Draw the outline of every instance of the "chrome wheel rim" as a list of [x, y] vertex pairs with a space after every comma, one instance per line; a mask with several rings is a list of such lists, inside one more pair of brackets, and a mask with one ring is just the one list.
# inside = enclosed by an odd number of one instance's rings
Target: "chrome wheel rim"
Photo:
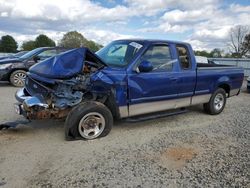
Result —
[[14, 75], [13, 80], [15, 85], [18, 86], [24, 86], [26, 75], [26, 74], [22, 72], [18, 72]]
[[97, 112], [92, 112], [87, 114], [80, 120], [78, 128], [79, 133], [83, 138], [88, 139], [93, 139], [98, 137], [103, 131], [105, 127], [105, 121], [104, 116]]
[[219, 93], [215, 96], [214, 101], [214, 107], [216, 111], [218, 111], [222, 109], [224, 104], [224, 96], [220, 93]]

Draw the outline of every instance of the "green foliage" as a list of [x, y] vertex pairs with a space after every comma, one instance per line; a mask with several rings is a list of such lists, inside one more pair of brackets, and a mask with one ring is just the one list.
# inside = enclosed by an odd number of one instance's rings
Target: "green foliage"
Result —
[[90, 49], [95, 52], [99, 50], [101, 47], [102, 49], [102, 45], [98, 44], [93, 41], [89, 40], [91, 41], [88, 41], [86, 45], [84, 46]]
[[40, 47], [54, 47], [56, 45], [54, 41], [47, 36], [42, 34], [40, 35], [37, 37], [36, 37], [35, 41], [35, 45], [37, 48]]
[[36, 47], [35, 41], [30, 41], [32, 40], [24, 42], [23, 43], [21, 47], [23, 50], [28, 51], [35, 49]]
[[77, 32], [78, 31], [71, 31], [65, 34], [64, 35], [60, 42], [60, 46], [67, 48], [78, 48], [80, 47], [87, 42], [87, 39], [84, 38], [82, 34]]
[[102, 46], [94, 42], [95, 41], [88, 40], [80, 33], [76, 31], [71, 31], [65, 34], [64, 35], [59, 45], [66, 48], [73, 48], [86, 47], [92, 50], [92, 51], [96, 51], [100, 49]]
[[210, 53], [211, 57], [217, 58], [221, 58], [222, 57], [222, 53], [221, 55], [222, 51], [220, 49], [217, 48], [213, 49]]
[[204, 50], [202, 51], [194, 51], [195, 55], [198, 56], [211, 57], [211, 54], [208, 52]]
[[204, 51], [206, 50], [200, 51], [195, 51], [195, 55], [198, 56], [203, 56], [209, 58], [215, 57], [218, 58], [222, 57], [222, 50], [221, 50], [217, 48], [214, 49], [210, 52]]
[[15, 53], [17, 50], [17, 43], [13, 37], [9, 35], [5, 35], [7, 36], [2, 36], [0, 42], [0, 51], [2, 52], [11, 53]]
[[30, 40], [25, 42], [24, 41], [21, 47], [24, 50], [29, 51], [39, 47], [54, 47], [56, 45], [54, 41], [45, 35], [41, 34], [42, 35], [37, 36], [35, 40], [34, 41]]

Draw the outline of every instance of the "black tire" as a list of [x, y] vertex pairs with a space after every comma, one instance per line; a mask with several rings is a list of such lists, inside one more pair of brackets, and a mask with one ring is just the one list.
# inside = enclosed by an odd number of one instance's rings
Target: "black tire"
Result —
[[26, 71], [22, 70], [17, 70], [13, 72], [12, 72], [10, 76], [10, 82], [13, 86], [18, 87], [23, 87], [25, 83], [26, 73]]
[[[223, 110], [226, 104], [226, 91], [224, 89], [220, 88], [216, 90], [211, 97], [209, 102], [204, 104], [203, 106], [206, 113], [210, 114], [211, 115], [215, 115], [220, 114]], [[222, 101], [219, 100], [221, 103], [219, 106], [218, 98], [222, 100]]]
[[[112, 114], [108, 108], [103, 104], [99, 102], [91, 101], [87, 102], [85, 102], [78, 105], [74, 108], [71, 110], [66, 119], [65, 124], [65, 136], [66, 140], [84, 139], [88, 140], [103, 137], [107, 135], [108, 135], [112, 128], [113, 124], [113, 118]], [[104, 124], [104, 128], [99, 128], [104, 130], [96, 137], [92, 138], [82, 136], [83, 132], [79, 132], [80, 127], [83, 128], [80, 124], [84, 117], [87, 115], [86, 119], [92, 117], [91, 115], [88, 116], [89, 115], [87, 114], [91, 114], [95, 113], [102, 116], [102, 120], [104, 120], [106, 124], [102, 123], [100, 124]], [[87, 124], [88, 128], [84, 130], [90, 130], [88, 125]]]

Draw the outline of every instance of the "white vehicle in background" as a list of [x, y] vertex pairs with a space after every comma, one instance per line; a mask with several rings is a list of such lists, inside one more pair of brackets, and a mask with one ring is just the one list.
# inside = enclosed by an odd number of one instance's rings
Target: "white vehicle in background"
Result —
[[215, 64], [215, 63], [207, 58], [208, 57], [202, 56], [195, 56], [196, 60], [197, 63], [210, 64]]

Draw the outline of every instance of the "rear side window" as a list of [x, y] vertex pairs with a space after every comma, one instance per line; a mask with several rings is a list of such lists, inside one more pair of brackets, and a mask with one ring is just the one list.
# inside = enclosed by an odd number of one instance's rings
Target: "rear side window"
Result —
[[187, 50], [186, 46], [176, 45], [178, 46], [176, 46], [179, 57], [179, 61], [182, 69], [190, 69], [191, 67], [191, 62], [189, 57], [188, 48]]
[[153, 70], [155, 71], [160, 70], [172, 70], [173, 64], [169, 47], [166, 45], [153, 45], [145, 52], [141, 59], [141, 62], [146, 60], [147, 61], [151, 62], [153, 66]]

